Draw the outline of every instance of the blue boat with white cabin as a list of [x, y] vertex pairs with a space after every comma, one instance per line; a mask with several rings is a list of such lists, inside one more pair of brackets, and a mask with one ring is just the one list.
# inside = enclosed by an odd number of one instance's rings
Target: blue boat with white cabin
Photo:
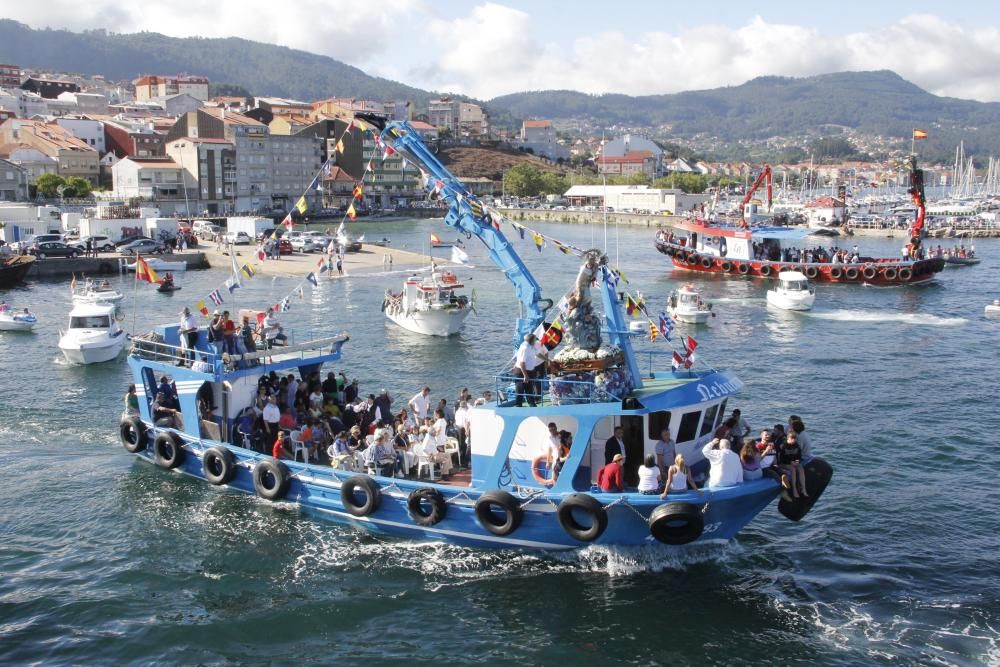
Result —
[[[139, 415], [122, 416], [119, 439], [127, 450], [157, 466], [276, 502], [293, 503], [331, 519], [377, 533], [406, 538], [439, 540], [471, 546], [559, 551], [591, 546], [679, 545], [732, 538], [782, 493], [779, 482], [769, 476], [729, 487], [647, 495], [627, 486], [623, 492], [605, 493], [596, 484], [597, 471], [605, 464], [605, 442], [619, 426], [626, 430], [627, 459], [636, 462], [653, 452], [662, 430], [668, 429], [695, 475], [708, 467], [701, 450], [724, 420], [728, 404], [744, 385], [733, 373], [718, 369], [655, 370], [661, 357], [670, 369], [670, 354], [636, 354], [606, 258], [598, 251], [586, 251], [563, 317], [566, 335], [548, 375], [522, 391], [534, 405], [517, 406], [518, 389], [510, 366], [496, 374], [494, 401], [470, 408], [471, 475], [447, 481], [438, 480], [431, 465], [429, 479], [392, 477], [375, 467], [359, 473], [313, 462], [273, 458], [270, 453], [255, 450], [239, 428], [239, 418], [252, 403], [262, 374], [298, 372], [304, 379], [341, 358], [350, 337], [345, 333], [241, 355], [216, 354], [203, 327], [198, 333], [197, 354], [205, 360], [191, 367], [177, 364], [184, 358], [176, 325], [160, 326], [133, 341], [128, 360], [139, 396]], [[436, 159], [409, 124], [359, 116], [380, 131], [380, 140], [426, 172], [427, 190], [451, 204], [444, 223], [484, 243], [492, 260], [513, 285], [522, 308], [515, 327], [514, 346], [545, 322], [546, 313], [553, 306], [482, 203]], [[780, 500], [778, 509], [797, 522], [813, 507], [832, 475], [831, 467], [816, 457], [804, 467], [811, 498]], [[175, 379], [182, 423], [156, 426], [151, 407], [159, 377], [169, 374]], [[557, 476], [546, 467], [550, 422], [574, 438]], [[199, 395], [219, 411], [205, 420], [199, 412]], [[603, 315], [589, 295], [592, 288], [599, 292]]]

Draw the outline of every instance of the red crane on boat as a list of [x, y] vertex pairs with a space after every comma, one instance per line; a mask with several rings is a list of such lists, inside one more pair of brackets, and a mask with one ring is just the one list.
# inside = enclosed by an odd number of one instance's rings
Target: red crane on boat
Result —
[[910, 228], [910, 243], [913, 255], [915, 255], [920, 246], [925, 234], [924, 230], [926, 201], [924, 187], [923, 170], [916, 167], [916, 156], [912, 154], [910, 168], [910, 187], [908, 191], [917, 209], [916, 217]]
[[741, 216], [741, 226], [745, 228], [748, 226], [745, 215], [745, 208], [752, 198], [754, 194], [763, 182], [766, 180], [767, 190], [767, 208], [769, 212], [772, 207], [772, 169], [769, 164], [765, 164], [763, 169], [751, 188], [747, 192], [742, 200], [740, 208]]

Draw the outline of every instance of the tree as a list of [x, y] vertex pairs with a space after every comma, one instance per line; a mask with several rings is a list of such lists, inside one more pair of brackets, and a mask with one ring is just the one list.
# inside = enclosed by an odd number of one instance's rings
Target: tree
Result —
[[534, 197], [542, 192], [544, 185], [543, 174], [536, 167], [526, 164], [519, 164], [508, 170], [504, 175], [504, 187], [507, 193], [520, 197]]
[[49, 198], [54, 198], [59, 196], [58, 188], [66, 185], [66, 181], [59, 175], [52, 173], [46, 173], [39, 176], [36, 180], [37, 191], [42, 197]]
[[566, 179], [563, 175], [553, 172], [542, 173], [542, 191], [547, 194], [556, 194], [561, 196], [569, 189], [569, 185]]
[[92, 190], [92, 185], [87, 179], [77, 176], [73, 176], [66, 180], [63, 196], [75, 198], [85, 198], [89, 196]]

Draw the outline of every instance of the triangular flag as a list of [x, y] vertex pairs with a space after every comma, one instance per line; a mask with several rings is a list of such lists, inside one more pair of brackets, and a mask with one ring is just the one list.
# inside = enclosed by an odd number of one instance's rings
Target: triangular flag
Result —
[[354, 198], [358, 198], [362, 197], [363, 193], [363, 186], [361, 182], [360, 182], [355, 185], [353, 190], [353, 194]]
[[441, 243], [440, 238], [436, 236], [437, 235], [432, 233], [430, 236], [430, 241], [435, 244], [439, 244]]
[[289, 212], [282, 221], [281, 225], [286, 227], [290, 232], [293, 228], [293, 221], [292, 214], [293, 213]]
[[204, 300], [198, 300], [195, 305], [197, 310], [205, 317], [209, 317], [209, 310]]
[[352, 202], [346, 212], [347, 216], [352, 220], [356, 220], [356, 211], [353, 202]]
[[311, 272], [306, 276], [306, 280], [307, 280], [315, 286], [318, 286], [318, 281], [316, 276], [315, 273]]

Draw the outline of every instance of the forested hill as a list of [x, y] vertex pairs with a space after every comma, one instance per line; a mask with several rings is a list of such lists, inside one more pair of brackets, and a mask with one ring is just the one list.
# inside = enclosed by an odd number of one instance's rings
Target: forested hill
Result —
[[570, 91], [547, 91], [512, 94], [490, 100], [490, 107], [519, 118], [529, 117], [591, 119], [601, 124], [671, 125], [670, 134], [688, 136], [704, 132], [730, 141], [792, 135], [832, 125], [845, 126], [868, 133], [908, 138], [913, 127], [929, 130], [928, 148], [948, 147], [953, 151], [959, 137], [975, 150], [1000, 152], [1000, 103], [986, 103], [934, 96], [890, 71], [836, 73], [802, 78], [760, 77], [738, 86], [665, 95], [635, 97], [612, 94], [596, 96]]
[[168, 74], [187, 73], [207, 76], [211, 82], [241, 85], [253, 95], [268, 95], [310, 100], [339, 96], [380, 99], [409, 99], [424, 107], [433, 94], [386, 79], [369, 76], [359, 69], [330, 58], [288, 48], [240, 39], [174, 38], [155, 33], [115, 34], [99, 31], [76, 33], [64, 30], [34, 29], [12, 20], [0, 19], [0, 62], [15, 63], [23, 67], [40, 68], [79, 74], [102, 74], [112, 80], [134, 79], [143, 74]]

